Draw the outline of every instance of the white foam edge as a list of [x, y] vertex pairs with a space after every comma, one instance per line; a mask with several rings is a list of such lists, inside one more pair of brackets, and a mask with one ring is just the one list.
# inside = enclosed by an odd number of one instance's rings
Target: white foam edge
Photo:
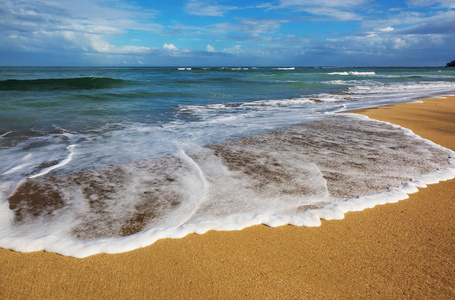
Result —
[[368, 116], [360, 114], [347, 112], [344, 112], [343, 115], [348, 117], [366, 120], [370, 120], [369, 121], [382, 123], [398, 129], [402, 130], [404, 134], [410, 137], [418, 140], [425, 143], [437, 148], [447, 151], [448, 154], [450, 158], [455, 158], [455, 151], [452, 150], [442, 146], [430, 140], [423, 138], [416, 134], [411, 130], [402, 126], [388, 122], [369, 118]]
[[[11, 174], [17, 171], [19, 171], [23, 169], [29, 165], [29, 163], [24, 163], [19, 165], [18, 165], [9, 169], [0, 175], [6, 175]], [[31, 155], [33, 154], [28, 154], [16, 161], [24, 161], [33, 156]]]
[[[441, 168], [434, 172], [421, 175], [416, 179], [403, 183], [398, 187], [392, 187], [383, 192], [349, 199], [341, 202], [330, 203], [320, 209], [307, 210], [299, 214], [292, 215], [238, 214], [226, 216], [221, 218], [211, 219], [165, 228], [150, 228], [129, 236], [118, 238], [95, 239], [88, 241], [79, 241], [52, 235], [44, 235], [31, 239], [26, 237], [22, 238], [15, 236], [0, 236], [0, 247], [7, 248], [15, 251], [24, 252], [44, 251], [57, 253], [62, 255], [80, 258], [102, 253], [110, 254], [127, 252], [151, 245], [160, 239], [173, 238], [182, 238], [192, 233], [203, 234], [209, 231], [232, 231], [241, 230], [251, 226], [263, 224], [272, 227], [287, 225], [316, 227], [321, 225], [321, 220], [342, 220], [347, 212], [361, 211], [365, 209], [389, 203], [394, 203], [408, 198], [410, 194], [418, 192], [419, 188], [424, 188], [428, 185], [455, 178], [455, 165], [449, 167]], [[448, 152], [449, 162], [455, 158], [455, 152], [417, 135], [410, 130], [401, 126], [387, 122], [374, 120], [362, 115], [347, 113], [343, 115], [355, 118], [368, 119], [372, 121], [384, 123], [403, 130], [404, 134], [445, 150]]]
[[337, 72], [325, 73], [328, 75], [336, 75], [349, 76], [347, 75], [356, 76], [369, 76], [376, 75], [376, 73], [372, 71], [358, 72], [360, 71], [340, 71], [342, 72]]
[[439, 95], [434, 95], [430, 97], [427, 98], [430, 98], [446, 99], [448, 98], [446, 97], [455, 97], [455, 94], [437, 94]]
[[0, 135], [0, 137], [3, 137], [13, 132], [14, 131], [8, 131]]
[[151, 228], [127, 237], [106, 239], [98, 239], [90, 241], [77, 241], [50, 235], [43, 235], [32, 240], [18, 237], [0, 237], [0, 246], [21, 252], [45, 251], [80, 258], [102, 253], [110, 254], [126, 252], [151, 245], [160, 239], [173, 238], [182, 238], [192, 233], [203, 234], [209, 231], [234, 231], [257, 225], [263, 224], [272, 227], [287, 225], [316, 227], [321, 225], [321, 219], [328, 220], [342, 220], [347, 212], [359, 211], [379, 205], [397, 202], [408, 198], [408, 194], [417, 192], [419, 187], [426, 187], [426, 185], [454, 178], [455, 174], [455, 168], [445, 168], [431, 174], [427, 174], [415, 181], [405, 183], [400, 188], [390, 188], [386, 192], [350, 199], [342, 202], [332, 203], [320, 209], [309, 210], [297, 215], [269, 215], [259, 214], [255, 215], [241, 214], [231, 215], [218, 219], [212, 219], [166, 228]]
[[295, 70], [295, 67], [278, 67], [276, 68], [272, 68], [275, 70]]
[[47, 174], [53, 170], [57, 169], [67, 164], [71, 161], [74, 154], [74, 150], [73, 149], [77, 146], [75, 145], [71, 145], [67, 147], [67, 148], [70, 152], [66, 159], [63, 160], [57, 164], [50, 167], [46, 168], [41, 172], [35, 175], [33, 175], [26, 178], [28, 179], [33, 179]]

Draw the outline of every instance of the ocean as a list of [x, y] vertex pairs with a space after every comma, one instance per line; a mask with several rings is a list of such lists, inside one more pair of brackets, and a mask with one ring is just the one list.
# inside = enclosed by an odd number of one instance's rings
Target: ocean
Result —
[[319, 226], [322, 219], [341, 219], [347, 211], [357, 211], [380, 204], [399, 201], [427, 184], [455, 177], [454, 153], [399, 126], [348, 113], [352, 110], [413, 101], [422, 97], [455, 94], [455, 70], [451, 68], [358, 68], [248, 67], [230, 68], [72, 67], [0, 67], [0, 247], [25, 252], [44, 250], [74, 257], [84, 257], [100, 253], [119, 253], [150, 245], [162, 238], [180, 238], [192, 233], [204, 233], [210, 230], [238, 230], [258, 224], [277, 226], [289, 224], [299, 226]]

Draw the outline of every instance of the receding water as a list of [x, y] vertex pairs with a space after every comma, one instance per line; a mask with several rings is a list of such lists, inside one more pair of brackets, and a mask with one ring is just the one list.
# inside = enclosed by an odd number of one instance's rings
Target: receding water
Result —
[[397, 126], [340, 113], [349, 110], [410, 101], [425, 96], [454, 93], [455, 89], [455, 71], [443, 68], [100, 68], [0, 68], [0, 246], [20, 251], [44, 250], [80, 257], [102, 252], [112, 253], [126, 251], [148, 245], [161, 238], [180, 237], [192, 232], [202, 233], [208, 230], [232, 230], [262, 223], [272, 226], [287, 224], [317, 226], [321, 219], [341, 218], [345, 212], [401, 199], [417, 186], [453, 176], [452, 151], [420, 138]]

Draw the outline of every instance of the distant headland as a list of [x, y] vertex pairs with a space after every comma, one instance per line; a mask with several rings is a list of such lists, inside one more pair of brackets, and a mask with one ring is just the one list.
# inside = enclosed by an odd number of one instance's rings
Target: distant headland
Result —
[[446, 64], [446, 67], [455, 67], [455, 60], [452, 61]]

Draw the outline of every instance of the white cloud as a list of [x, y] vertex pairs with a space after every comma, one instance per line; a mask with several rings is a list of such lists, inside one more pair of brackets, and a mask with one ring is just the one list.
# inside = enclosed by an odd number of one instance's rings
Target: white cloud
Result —
[[343, 7], [346, 8], [350, 8], [364, 5], [371, 1], [367, 0], [320, 0], [316, 1], [312, 0], [281, 0], [280, 2], [280, 6], [286, 7], [291, 6], [307, 6], [330, 7], [335, 7], [339, 8]]
[[395, 37], [391, 39], [392, 46], [395, 50], [396, 49], [406, 48], [408, 45], [406, 41], [398, 37]]
[[55, 1], [51, 0], [31, 1], [20, 1], [4, 0], [0, 12], [0, 30], [2, 37], [17, 37], [7, 41], [3, 38], [0, 47], [4, 49], [21, 49], [27, 51], [51, 51], [70, 50], [76, 52], [123, 54], [146, 54], [150, 52], [151, 48], [126, 45], [113, 45], [107, 42], [108, 38], [124, 35], [130, 29], [159, 32], [163, 26], [149, 22], [151, 13], [132, 5], [128, 5], [122, 0], [115, 1], [93, 0], [80, 0], [76, 2], [69, 0]]
[[[66, 53], [67, 57], [79, 57], [80, 62], [88, 56], [96, 62], [109, 59], [114, 63], [121, 64], [123, 60], [136, 65], [143, 61], [146, 65], [156, 61], [160, 63], [180, 61], [201, 57], [205, 63], [219, 63], [221, 58], [236, 59], [250, 63], [254, 57], [259, 64], [282, 59], [290, 59], [303, 53], [308, 57], [317, 57], [316, 61], [341, 59], [343, 53], [355, 53], [373, 59], [381, 55], [389, 57], [395, 53], [402, 53], [402, 57], [409, 57], [408, 49], [416, 49], [413, 54], [425, 52], [425, 56], [435, 56], [433, 50], [437, 45], [449, 53], [453, 49], [455, 32], [455, 11], [446, 8], [455, 8], [455, 0], [407, 0], [387, 6], [376, 0], [276, 0], [254, 6], [240, 6], [247, 2], [220, 0], [185, 0], [181, 5], [186, 12], [186, 25], [171, 21], [164, 13], [173, 14], [167, 11], [159, 16], [166, 26], [154, 23], [154, 12], [150, 11], [129, 0], [42, 0], [38, 1], [24, 0], [0, 0], [2, 4], [0, 11], [0, 50], [6, 53], [22, 52], [25, 56], [32, 52], [51, 53]], [[308, 22], [325, 22], [329, 20], [349, 21], [363, 20], [358, 28], [356, 22], [347, 27], [327, 23], [313, 35], [309, 36]], [[139, 47], [148, 41], [152, 41], [154, 37], [145, 37], [144, 32], [175, 36], [155, 48]], [[267, 16], [267, 18], [245, 18], [238, 14], [236, 18], [233, 13], [248, 8], [256, 16]], [[187, 42], [194, 45], [196, 39], [202, 46], [202, 51], [192, 51], [184, 48]], [[228, 14], [234, 18], [220, 18], [217, 22], [207, 23], [211, 18], [201, 18], [200, 16], [222, 17]], [[221, 41], [231, 43], [232, 47], [223, 45], [214, 47], [208, 43], [219, 45]], [[138, 30], [142, 33], [127, 36], [131, 30]], [[300, 22], [297, 26], [283, 25], [292, 22]], [[178, 42], [178, 47], [168, 42]], [[410, 9], [416, 7], [425, 7], [425, 9]], [[336, 37], [328, 40], [323, 37]], [[172, 3], [173, 8], [179, 5]]]
[[163, 46], [163, 49], [172, 50], [178, 50], [176, 46], [173, 44], [169, 44], [165, 43]]
[[223, 53], [232, 55], [232, 56], [248, 58], [253, 59], [262, 58], [260, 59], [269, 58], [275, 55], [275, 56], [280, 54], [282, 50], [283, 49], [267, 48], [266, 48], [258, 46], [250, 48], [246, 48], [242, 47], [239, 43], [230, 48], [224, 48], [221, 52]]
[[338, 49], [339, 53], [344, 53], [348, 52], [379, 57], [383, 56], [400, 55], [406, 57], [406, 49], [413, 48], [417, 53], [417, 51], [429, 49], [433, 49], [440, 46], [445, 41], [439, 36], [437, 39], [435, 35], [406, 35], [387, 32], [381, 32], [379, 31], [373, 34], [372, 33], [360, 36], [347, 36], [340, 38], [327, 39], [321, 47], [327, 47], [331, 49]]
[[379, 29], [379, 31], [384, 32], [389, 32], [394, 30], [394, 28], [390, 26], [388, 27], [387, 27]]
[[[451, 10], [446, 11], [441, 11], [428, 16], [418, 13], [400, 13], [388, 19], [363, 21], [362, 26], [368, 28], [394, 28], [394, 35], [403, 34], [412, 34], [416, 35], [423, 34], [423, 35], [434, 34], [451, 35], [455, 34], [455, 11]], [[396, 28], [396, 26], [400, 26], [402, 28]]]
[[455, 0], [409, 0], [405, 2], [410, 6], [419, 7], [424, 7], [428, 6], [435, 5], [435, 4], [440, 7], [455, 8]]
[[277, 9], [290, 8], [294, 10], [308, 12], [315, 15], [324, 16], [328, 16], [337, 20], [347, 21], [352, 20], [360, 20], [364, 18], [361, 15], [354, 13], [353, 10], [358, 9], [365, 9], [366, 5], [372, 0], [347, 0], [343, 1], [339, 0], [321, 0], [317, 1], [311, 0], [281, 0], [279, 5], [272, 7]]
[[[342, 37], [316, 41], [311, 43], [315, 53], [331, 53], [335, 56], [344, 57], [353, 61], [361, 58], [368, 63], [368, 57], [374, 61], [382, 61], [389, 65], [407, 63], [411, 62], [418, 63], [417, 56], [422, 61], [434, 60], [434, 53], [441, 53], [450, 52], [452, 46], [455, 33], [455, 10], [433, 10], [427, 14], [420, 12], [401, 10], [393, 12], [384, 18], [372, 19], [362, 22], [362, 26], [365, 30], [361, 32]], [[413, 49], [413, 56], [408, 55], [409, 49]]]
[[244, 19], [239, 22], [240, 31], [248, 33], [269, 33], [274, 32], [280, 28], [281, 27], [281, 23], [288, 23], [289, 21], [290, 20], [280, 19], [268, 19], [262, 18], [254, 19], [250, 18], [248, 19]]
[[147, 54], [151, 52], [151, 48], [147, 47], [128, 46], [114, 46], [105, 41], [101, 40], [97, 42], [92, 43], [92, 48], [96, 51], [101, 53], [114, 54], [135, 54], [142, 55]]
[[315, 15], [328, 16], [334, 19], [343, 21], [358, 20], [362, 20], [363, 18], [362, 16], [357, 14], [350, 11], [346, 11], [335, 8], [329, 7], [309, 7], [307, 8], [303, 8], [300, 10], [306, 11]]
[[216, 2], [212, 1], [190, 0], [185, 6], [185, 11], [191, 15], [206, 16], [218, 16], [218, 17], [222, 16], [227, 12], [231, 10], [235, 10], [239, 7], [220, 5], [219, 6]]
[[148, 47], [142, 47], [126, 45], [122, 46], [115, 46], [104, 40], [103, 36], [99, 35], [83, 34], [69, 31], [63, 32], [40, 32], [34, 34], [41, 39], [45, 38], [50, 41], [58, 42], [63, 39], [63, 44], [74, 49], [81, 49], [87, 52], [93, 52], [109, 54], [135, 54], [142, 55], [150, 53], [152, 49]]
[[236, 45], [230, 48], [224, 48], [222, 51], [226, 53], [235, 54], [239, 54], [241, 51], [241, 45]]
[[179, 57], [189, 57], [194, 54], [193, 53], [191, 50], [187, 49], [182, 49], [178, 48], [173, 44], [169, 44], [165, 43], [162, 47], [162, 50], [157, 52], [164, 56]]
[[227, 23], [219, 23], [208, 26], [207, 28], [210, 32], [214, 34], [221, 35], [227, 34], [232, 32], [243, 33], [255, 34], [264, 33], [272, 33], [276, 31], [281, 28], [281, 23], [287, 23], [291, 21], [284, 19], [273, 19], [259, 18], [257, 19], [250, 18], [246, 19], [242, 19], [236, 23], [225, 22]]

